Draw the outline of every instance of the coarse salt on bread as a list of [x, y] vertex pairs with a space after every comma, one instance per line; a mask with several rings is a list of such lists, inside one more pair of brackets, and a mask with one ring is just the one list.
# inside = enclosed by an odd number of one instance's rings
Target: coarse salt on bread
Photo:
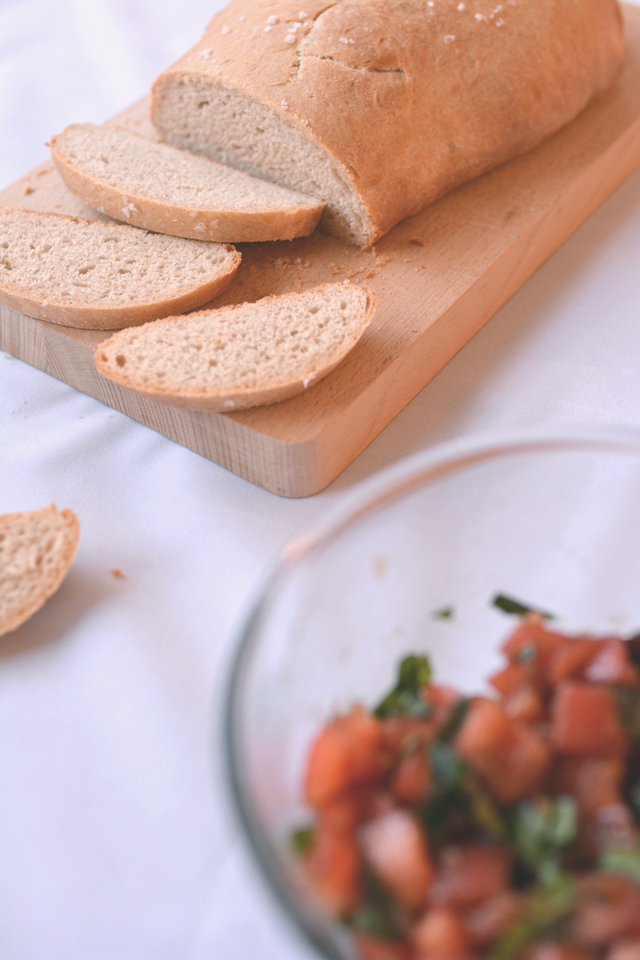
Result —
[[202, 40], [155, 81], [151, 116], [163, 140], [321, 199], [328, 203], [320, 224], [345, 240], [365, 247], [396, 224], [462, 183], [526, 151], [559, 129], [616, 80], [624, 56], [621, 14], [616, 0], [323, 0], [309, 0], [301, 9], [300, 0], [232, 0], [210, 23]]
[[117, 219], [147, 229], [171, 235], [220, 242], [244, 242], [286, 240], [313, 233], [324, 207], [324, 202], [178, 148], [155, 142], [120, 127], [77, 124], [51, 139], [51, 151], [59, 172], [69, 190], [88, 204]]
[[0, 302], [28, 316], [78, 328], [113, 329], [139, 324], [158, 317], [179, 313], [202, 306], [227, 288], [240, 264], [241, 254], [231, 246], [151, 233], [128, 225], [0, 206]]
[[66, 575], [75, 554], [79, 533], [79, 523], [74, 513], [68, 509], [58, 512], [53, 504], [41, 510], [0, 515], [0, 636], [15, 629], [35, 613], [58, 588]]
[[301, 393], [335, 368], [357, 342], [372, 319], [377, 302], [376, 293], [365, 287], [346, 284], [327, 284], [304, 292], [267, 297], [256, 302], [196, 312], [185, 317], [164, 319], [134, 329], [118, 332], [97, 347], [95, 357], [96, 369], [111, 380], [158, 402], [194, 409], [226, 412], [287, 399]]

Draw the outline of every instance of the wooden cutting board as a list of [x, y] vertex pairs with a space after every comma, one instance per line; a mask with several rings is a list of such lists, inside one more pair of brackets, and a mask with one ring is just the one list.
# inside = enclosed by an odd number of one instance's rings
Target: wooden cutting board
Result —
[[[330, 376], [293, 400], [233, 414], [195, 412], [153, 403], [99, 376], [92, 361], [93, 349], [109, 332], [76, 330], [28, 318], [0, 305], [0, 347], [274, 493], [294, 498], [315, 494], [335, 478], [631, 171], [640, 161], [640, 8], [625, 6], [627, 57], [624, 73], [615, 87], [541, 147], [456, 190], [415, 217], [401, 223], [370, 250], [361, 252], [323, 234], [291, 242], [238, 245], [244, 257], [236, 282], [215, 304], [231, 304], [332, 281], [366, 282], [378, 292], [379, 308], [371, 327], [353, 352]], [[50, 161], [0, 192], [0, 204], [92, 216], [97, 214], [67, 193]], [[153, 137], [146, 99], [113, 119]]]

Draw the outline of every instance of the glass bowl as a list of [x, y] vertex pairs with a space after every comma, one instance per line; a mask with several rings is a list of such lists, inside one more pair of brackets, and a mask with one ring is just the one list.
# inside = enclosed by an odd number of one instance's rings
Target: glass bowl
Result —
[[226, 704], [226, 754], [233, 798], [250, 845], [274, 893], [308, 941], [330, 960], [351, 960], [355, 955], [349, 931], [323, 913], [302, 881], [290, 842], [291, 832], [312, 818], [302, 799], [303, 772], [310, 741], [332, 715], [345, 711], [356, 701], [371, 707], [392, 685], [398, 663], [409, 652], [428, 653], [436, 680], [471, 692], [483, 689], [485, 678], [499, 666], [498, 646], [516, 624], [491, 603], [495, 594], [502, 593], [557, 616], [553, 628], [627, 634], [640, 626], [640, 434], [626, 430], [572, 430], [464, 439], [419, 453], [369, 480], [344, 499], [322, 522], [289, 545], [259, 598], [244, 630], [232, 669]]

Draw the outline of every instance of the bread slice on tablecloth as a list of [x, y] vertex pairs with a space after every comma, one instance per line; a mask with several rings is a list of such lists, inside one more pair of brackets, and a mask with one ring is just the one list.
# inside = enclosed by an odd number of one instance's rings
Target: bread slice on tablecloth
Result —
[[376, 294], [366, 287], [343, 284], [327, 284], [304, 292], [264, 298], [256, 302], [200, 311], [181, 318], [169, 318], [117, 333], [97, 347], [95, 361], [99, 372], [116, 382], [158, 402], [194, 409], [227, 412], [283, 400], [299, 394], [330, 372], [354, 346], [371, 321], [377, 302]]
[[152, 141], [121, 127], [81, 124], [70, 126], [51, 140], [52, 155], [62, 178], [70, 191], [89, 205], [119, 220], [160, 233], [203, 240], [233, 242], [286, 240], [313, 233], [324, 207], [323, 201], [261, 179], [180, 148]]
[[228, 245], [155, 234], [128, 225], [0, 206], [0, 302], [28, 316], [78, 328], [109, 329], [127, 327], [172, 314], [177, 314], [202, 306], [226, 289], [240, 264], [241, 254]]
[[74, 513], [68, 509], [58, 512], [53, 504], [41, 510], [0, 515], [0, 636], [15, 629], [35, 613], [58, 588], [66, 575], [75, 554], [79, 533], [79, 523]]

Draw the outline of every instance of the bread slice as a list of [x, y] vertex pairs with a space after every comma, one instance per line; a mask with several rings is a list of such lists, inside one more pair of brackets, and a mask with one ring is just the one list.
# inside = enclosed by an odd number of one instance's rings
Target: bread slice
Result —
[[454, 187], [534, 147], [570, 120], [616, 80], [623, 62], [624, 46], [620, 8], [614, 0], [343, 0], [234, 0], [216, 14], [200, 41], [155, 81], [151, 116], [163, 140], [327, 201], [321, 225], [346, 241], [365, 246]]
[[75, 554], [79, 533], [79, 523], [74, 513], [68, 509], [58, 512], [53, 504], [43, 510], [0, 515], [0, 636], [15, 629], [35, 613], [58, 588], [66, 575]]
[[100, 329], [116, 329], [203, 306], [226, 288], [240, 265], [241, 255], [232, 246], [154, 234], [127, 225], [0, 206], [0, 302], [26, 315], [72, 327]]
[[98, 371], [115, 382], [159, 402], [198, 410], [231, 411], [283, 400], [297, 395], [329, 373], [353, 347], [372, 319], [377, 301], [375, 293], [368, 288], [346, 284], [327, 284], [304, 292], [265, 298], [256, 302], [202, 311], [180, 318], [160, 320], [142, 327], [117, 333], [97, 347], [95, 361]]
[[273, 184], [185, 150], [152, 141], [123, 128], [82, 124], [71, 126], [50, 141], [52, 154], [61, 176], [69, 190], [88, 204], [119, 220], [165, 234], [209, 241], [236, 242], [285, 240], [313, 233], [324, 207], [324, 201]]

